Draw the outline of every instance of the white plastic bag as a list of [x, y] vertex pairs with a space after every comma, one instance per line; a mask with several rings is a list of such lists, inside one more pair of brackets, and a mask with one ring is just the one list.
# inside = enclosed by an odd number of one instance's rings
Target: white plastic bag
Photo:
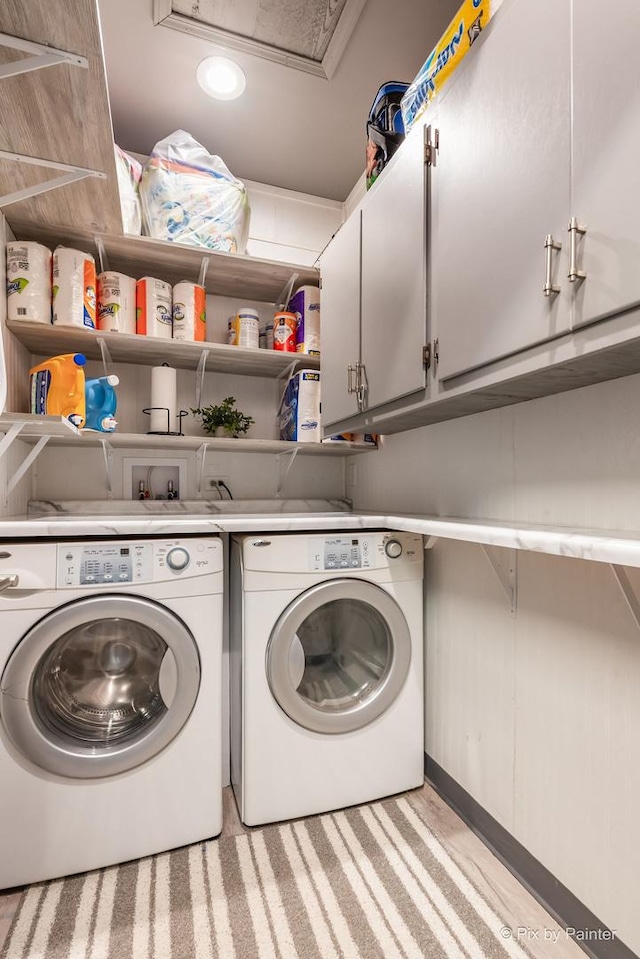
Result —
[[248, 237], [250, 212], [248, 199], [244, 185], [231, 174], [219, 156], [211, 155], [188, 132], [177, 130], [156, 145], [144, 168], [140, 189], [146, 234], [153, 237], [225, 252], [244, 253]]
[[142, 217], [140, 200], [138, 192], [138, 187], [142, 173], [142, 165], [135, 159], [126, 153], [114, 143], [118, 183], [124, 232], [131, 234], [140, 235], [142, 231]]

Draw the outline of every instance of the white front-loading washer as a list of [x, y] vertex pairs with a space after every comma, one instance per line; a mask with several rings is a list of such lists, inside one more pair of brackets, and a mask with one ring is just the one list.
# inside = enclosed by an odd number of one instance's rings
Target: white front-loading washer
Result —
[[222, 826], [221, 731], [223, 580], [222, 543], [217, 537], [202, 538], [0, 543], [0, 888], [22, 885], [134, 859], [218, 835]]
[[423, 781], [423, 549], [420, 535], [369, 531], [360, 533], [296, 534], [233, 537], [231, 555], [231, 779], [243, 823], [254, 825], [305, 816], [377, 799], [419, 786]]

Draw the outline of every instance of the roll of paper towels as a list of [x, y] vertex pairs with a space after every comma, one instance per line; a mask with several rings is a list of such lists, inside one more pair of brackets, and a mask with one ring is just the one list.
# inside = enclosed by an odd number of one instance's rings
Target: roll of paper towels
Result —
[[151, 396], [150, 433], [156, 433], [179, 432], [177, 417], [177, 385], [176, 370], [166, 365], [158, 366], [151, 369]]

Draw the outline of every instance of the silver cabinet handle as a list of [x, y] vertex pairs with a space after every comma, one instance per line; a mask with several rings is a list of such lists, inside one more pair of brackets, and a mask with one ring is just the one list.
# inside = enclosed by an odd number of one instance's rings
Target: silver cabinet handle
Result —
[[358, 391], [358, 383], [357, 376], [359, 363], [355, 366], [350, 364], [347, 367], [347, 394], [356, 394]]
[[358, 409], [361, 413], [364, 409], [366, 404], [368, 391], [368, 382], [365, 365], [359, 363], [358, 366], [359, 373], [358, 380], [357, 399]]
[[577, 281], [586, 279], [586, 273], [578, 269], [577, 262], [577, 235], [584, 236], [587, 231], [586, 227], [580, 226], [576, 217], [571, 217], [568, 229], [570, 237], [570, 262], [568, 276], [569, 282], [574, 283]]
[[549, 234], [545, 238], [544, 248], [545, 250], [545, 283], [543, 289], [543, 293], [546, 298], [560, 293], [560, 287], [553, 284], [553, 255], [554, 251], [559, 252], [562, 248], [562, 243], [554, 241], [553, 235]]
[[5, 590], [9, 588], [14, 588], [18, 586], [19, 582], [19, 576], [16, 574], [12, 574], [8, 576], [0, 579], [0, 592]]

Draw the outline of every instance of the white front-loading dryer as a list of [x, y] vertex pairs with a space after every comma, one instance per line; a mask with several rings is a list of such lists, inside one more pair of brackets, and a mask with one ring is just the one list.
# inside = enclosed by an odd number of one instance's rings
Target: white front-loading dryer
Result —
[[254, 825], [310, 815], [380, 798], [419, 786], [423, 781], [423, 553], [421, 537], [411, 533], [365, 532], [354, 535], [313, 533], [233, 537], [231, 553], [231, 779], [243, 823]]
[[0, 543], [0, 871], [0, 889], [119, 863], [215, 836], [222, 826], [221, 742], [223, 575], [222, 545], [218, 537], [66, 542]]

